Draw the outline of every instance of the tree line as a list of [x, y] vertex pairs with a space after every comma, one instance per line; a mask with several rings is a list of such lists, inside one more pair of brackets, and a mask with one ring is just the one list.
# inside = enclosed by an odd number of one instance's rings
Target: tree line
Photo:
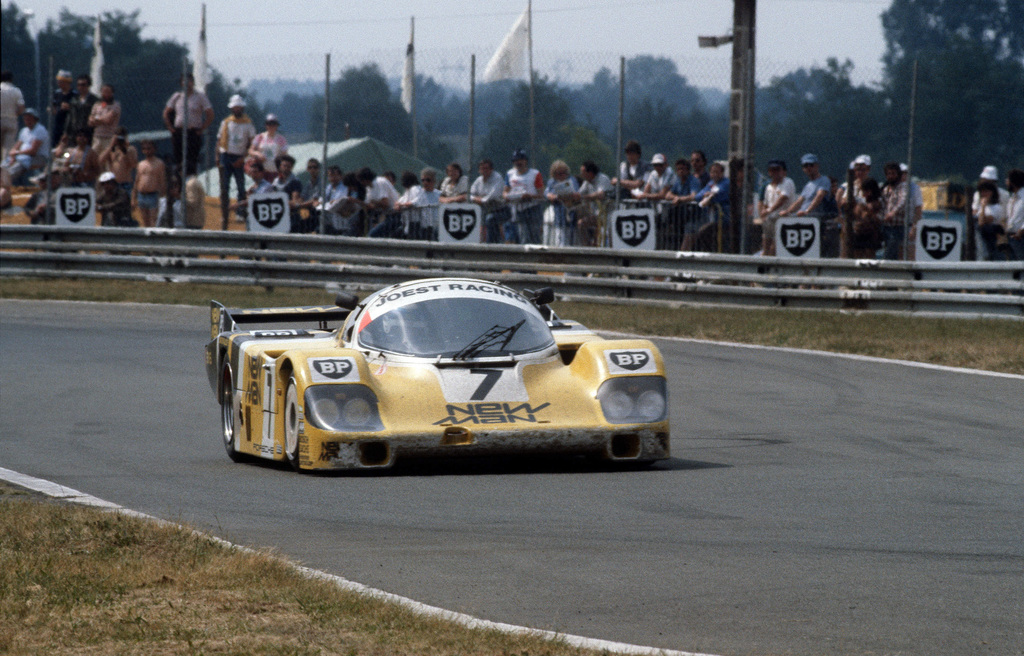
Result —
[[[840, 177], [856, 154], [869, 153], [877, 162], [907, 159], [913, 68], [917, 61], [913, 162], [914, 173], [925, 178], [975, 179], [983, 166], [994, 163], [1003, 171], [1024, 163], [1024, 29], [1024, 3], [1012, 0], [894, 0], [881, 17], [886, 43], [881, 81], [871, 84], [854, 84], [852, 62], [835, 60], [778, 76], [756, 90], [755, 166], [775, 157], [790, 161], [793, 172], [801, 154], [814, 151], [822, 161], [824, 173]], [[626, 60], [623, 138], [640, 140], [646, 158], [658, 151], [673, 159], [701, 148], [713, 159], [724, 157], [727, 143], [728, 108], [708, 104], [671, 59], [645, 54]], [[543, 170], [556, 158], [574, 165], [591, 158], [604, 170], [614, 169], [619, 89], [618, 73], [603, 67], [587, 84], [567, 86], [535, 73], [536, 153], [530, 153], [533, 165]], [[131, 131], [159, 129], [162, 105], [176, 89], [187, 47], [175, 41], [143, 38], [137, 11], [103, 13], [104, 79], [117, 85], [124, 109], [123, 122]], [[412, 120], [402, 107], [395, 87], [374, 63], [344, 69], [330, 84], [330, 140], [368, 135], [411, 153], [413, 139]], [[476, 86], [475, 158], [489, 157], [503, 170], [512, 150], [529, 145], [529, 89], [525, 82], [504, 81]], [[469, 100], [465, 92], [440, 85], [432, 76], [417, 75], [417, 141], [419, 156], [439, 168], [454, 159], [468, 132]], [[43, 66], [52, 54], [56, 67], [86, 73], [90, 65], [93, 17], [78, 16], [65, 9], [39, 31], [39, 46]], [[2, 68], [13, 71], [27, 99], [35, 99], [33, 45], [24, 13], [13, 2], [2, 11]], [[318, 138], [322, 134], [325, 102], [322, 93], [292, 94], [260, 106], [250, 98], [248, 112], [258, 122], [266, 110], [289, 115], [285, 121]], [[241, 80], [228, 81], [214, 69], [208, 93], [220, 116], [231, 93], [246, 93]]]

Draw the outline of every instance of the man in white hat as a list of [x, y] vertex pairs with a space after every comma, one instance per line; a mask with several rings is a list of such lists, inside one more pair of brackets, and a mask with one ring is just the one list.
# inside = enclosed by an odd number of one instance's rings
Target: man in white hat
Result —
[[[872, 161], [870, 155], [864, 154], [858, 155], [851, 163], [849, 168], [853, 170], [854, 176], [854, 186], [853, 197], [857, 203], [862, 203], [864, 199], [861, 189], [862, 184], [870, 176]], [[836, 192], [836, 204], [841, 208], [846, 201], [847, 185], [844, 180]]]
[[251, 120], [245, 113], [246, 102], [240, 95], [236, 94], [229, 99], [228, 106], [231, 113], [221, 122], [217, 137], [217, 163], [220, 176], [220, 200], [222, 219], [222, 229], [227, 229], [230, 204], [230, 181], [234, 178], [238, 199], [243, 206], [246, 199], [244, 172], [245, 157], [256, 134], [255, 128]]
[[96, 198], [96, 211], [102, 215], [101, 225], [107, 227], [138, 227], [138, 223], [131, 216], [131, 200], [127, 192], [118, 182], [113, 172], [103, 172], [99, 177], [99, 192]]

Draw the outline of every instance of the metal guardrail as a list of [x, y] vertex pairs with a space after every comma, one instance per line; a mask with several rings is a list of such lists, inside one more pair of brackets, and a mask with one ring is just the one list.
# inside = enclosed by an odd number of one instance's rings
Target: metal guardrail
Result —
[[947, 264], [868, 260], [797, 259], [684, 252], [646, 251], [511, 245], [454, 245], [435, 242], [239, 232], [0, 225], [0, 276], [97, 278], [270, 286], [370, 288], [415, 277], [466, 275], [525, 286], [551, 286], [565, 299], [667, 304], [706, 304], [1002, 317], [1024, 319], [1024, 262], [971, 262]]

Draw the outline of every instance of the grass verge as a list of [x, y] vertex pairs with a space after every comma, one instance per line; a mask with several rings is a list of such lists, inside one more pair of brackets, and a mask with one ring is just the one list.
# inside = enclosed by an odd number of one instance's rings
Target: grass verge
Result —
[[16, 656], [34, 654], [146, 655], [172, 654], [269, 655], [304, 655], [581, 656], [598, 653], [539, 638], [469, 629], [443, 621], [419, 616], [401, 607], [348, 592], [326, 582], [307, 579], [274, 554], [245, 552], [226, 547], [192, 531], [97, 509], [55, 502], [0, 482], [0, 653]]
[[[892, 315], [761, 309], [630, 307], [619, 305], [559, 302], [554, 307], [560, 315], [578, 320], [592, 328], [659, 335], [841, 352], [1019, 374], [1024, 374], [1024, 322], [1001, 319], [924, 318]], [[0, 297], [206, 305], [212, 297], [232, 307], [263, 307], [331, 303], [334, 296], [321, 290], [204, 285], [115, 281], [3, 279], [0, 283]]]

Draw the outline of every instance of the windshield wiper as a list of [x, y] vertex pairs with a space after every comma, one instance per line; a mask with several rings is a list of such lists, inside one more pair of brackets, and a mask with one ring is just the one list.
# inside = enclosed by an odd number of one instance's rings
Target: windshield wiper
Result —
[[489, 329], [451, 357], [455, 360], [465, 360], [471, 358], [486, 349], [500, 343], [498, 350], [506, 348], [518, 330], [525, 324], [526, 320], [524, 319], [517, 323], [506, 327], [496, 325]]

